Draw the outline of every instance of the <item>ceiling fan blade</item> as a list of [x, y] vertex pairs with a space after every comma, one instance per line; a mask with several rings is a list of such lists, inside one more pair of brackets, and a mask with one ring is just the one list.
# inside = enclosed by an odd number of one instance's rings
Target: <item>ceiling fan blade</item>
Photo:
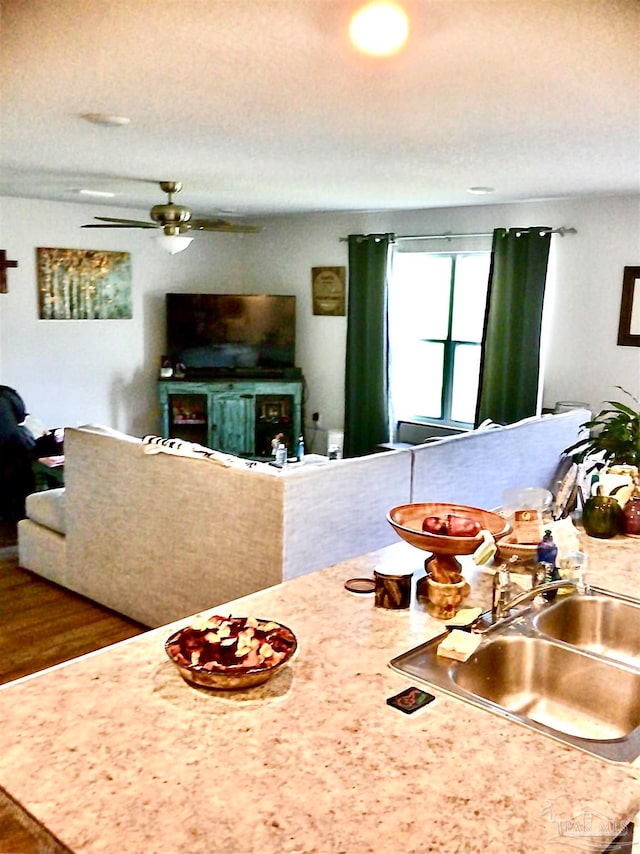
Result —
[[150, 226], [144, 226], [129, 224], [86, 224], [81, 226], [81, 228], [101, 228], [105, 229], [130, 228], [130, 229], [137, 228], [146, 228]]
[[262, 227], [231, 223], [220, 219], [193, 219], [189, 221], [189, 227], [191, 230], [212, 231], [246, 233], [259, 233]]
[[119, 226], [126, 227], [151, 228], [157, 228], [161, 227], [161, 224], [148, 221], [141, 221], [107, 217], [98, 216], [94, 219], [107, 223], [111, 223]]

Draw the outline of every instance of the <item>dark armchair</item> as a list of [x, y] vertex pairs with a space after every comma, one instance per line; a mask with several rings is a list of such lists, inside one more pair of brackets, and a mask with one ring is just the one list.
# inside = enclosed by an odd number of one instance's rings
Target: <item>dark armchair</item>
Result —
[[36, 442], [29, 430], [21, 424], [26, 415], [25, 405], [19, 394], [8, 386], [0, 385], [0, 517], [14, 522], [24, 517], [26, 496], [35, 489], [32, 467], [32, 462], [35, 456]]

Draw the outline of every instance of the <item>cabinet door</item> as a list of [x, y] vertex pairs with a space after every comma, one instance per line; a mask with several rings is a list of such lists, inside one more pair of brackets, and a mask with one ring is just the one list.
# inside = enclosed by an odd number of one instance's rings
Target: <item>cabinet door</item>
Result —
[[217, 449], [228, 453], [240, 456], [252, 455], [254, 451], [254, 436], [255, 404], [253, 395], [243, 394], [224, 393], [215, 395], [213, 402], [212, 446]]

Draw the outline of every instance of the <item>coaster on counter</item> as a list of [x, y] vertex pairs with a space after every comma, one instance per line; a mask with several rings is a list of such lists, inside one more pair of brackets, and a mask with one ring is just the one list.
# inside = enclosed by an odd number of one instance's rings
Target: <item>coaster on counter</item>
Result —
[[395, 695], [387, 699], [387, 704], [405, 713], [410, 714], [422, 708], [436, 699], [435, 696], [414, 686], [412, 686]]
[[344, 584], [344, 586], [349, 592], [357, 594], [371, 594], [375, 592], [375, 583], [374, 579], [368, 578], [354, 578], [347, 580]]

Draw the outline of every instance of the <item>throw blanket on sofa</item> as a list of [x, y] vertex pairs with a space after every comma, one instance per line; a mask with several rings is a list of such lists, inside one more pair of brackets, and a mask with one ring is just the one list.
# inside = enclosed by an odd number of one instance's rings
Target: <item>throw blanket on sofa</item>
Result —
[[222, 453], [198, 444], [175, 438], [165, 438], [153, 435], [146, 435], [141, 440], [144, 445], [144, 450], [146, 454], [164, 453], [196, 459], [206, 459], [223, 466], [228, 467], [237, 466], [245, 468], [253, 468], [260, 464], [254, 461], [241, 459], [232, 455]]

